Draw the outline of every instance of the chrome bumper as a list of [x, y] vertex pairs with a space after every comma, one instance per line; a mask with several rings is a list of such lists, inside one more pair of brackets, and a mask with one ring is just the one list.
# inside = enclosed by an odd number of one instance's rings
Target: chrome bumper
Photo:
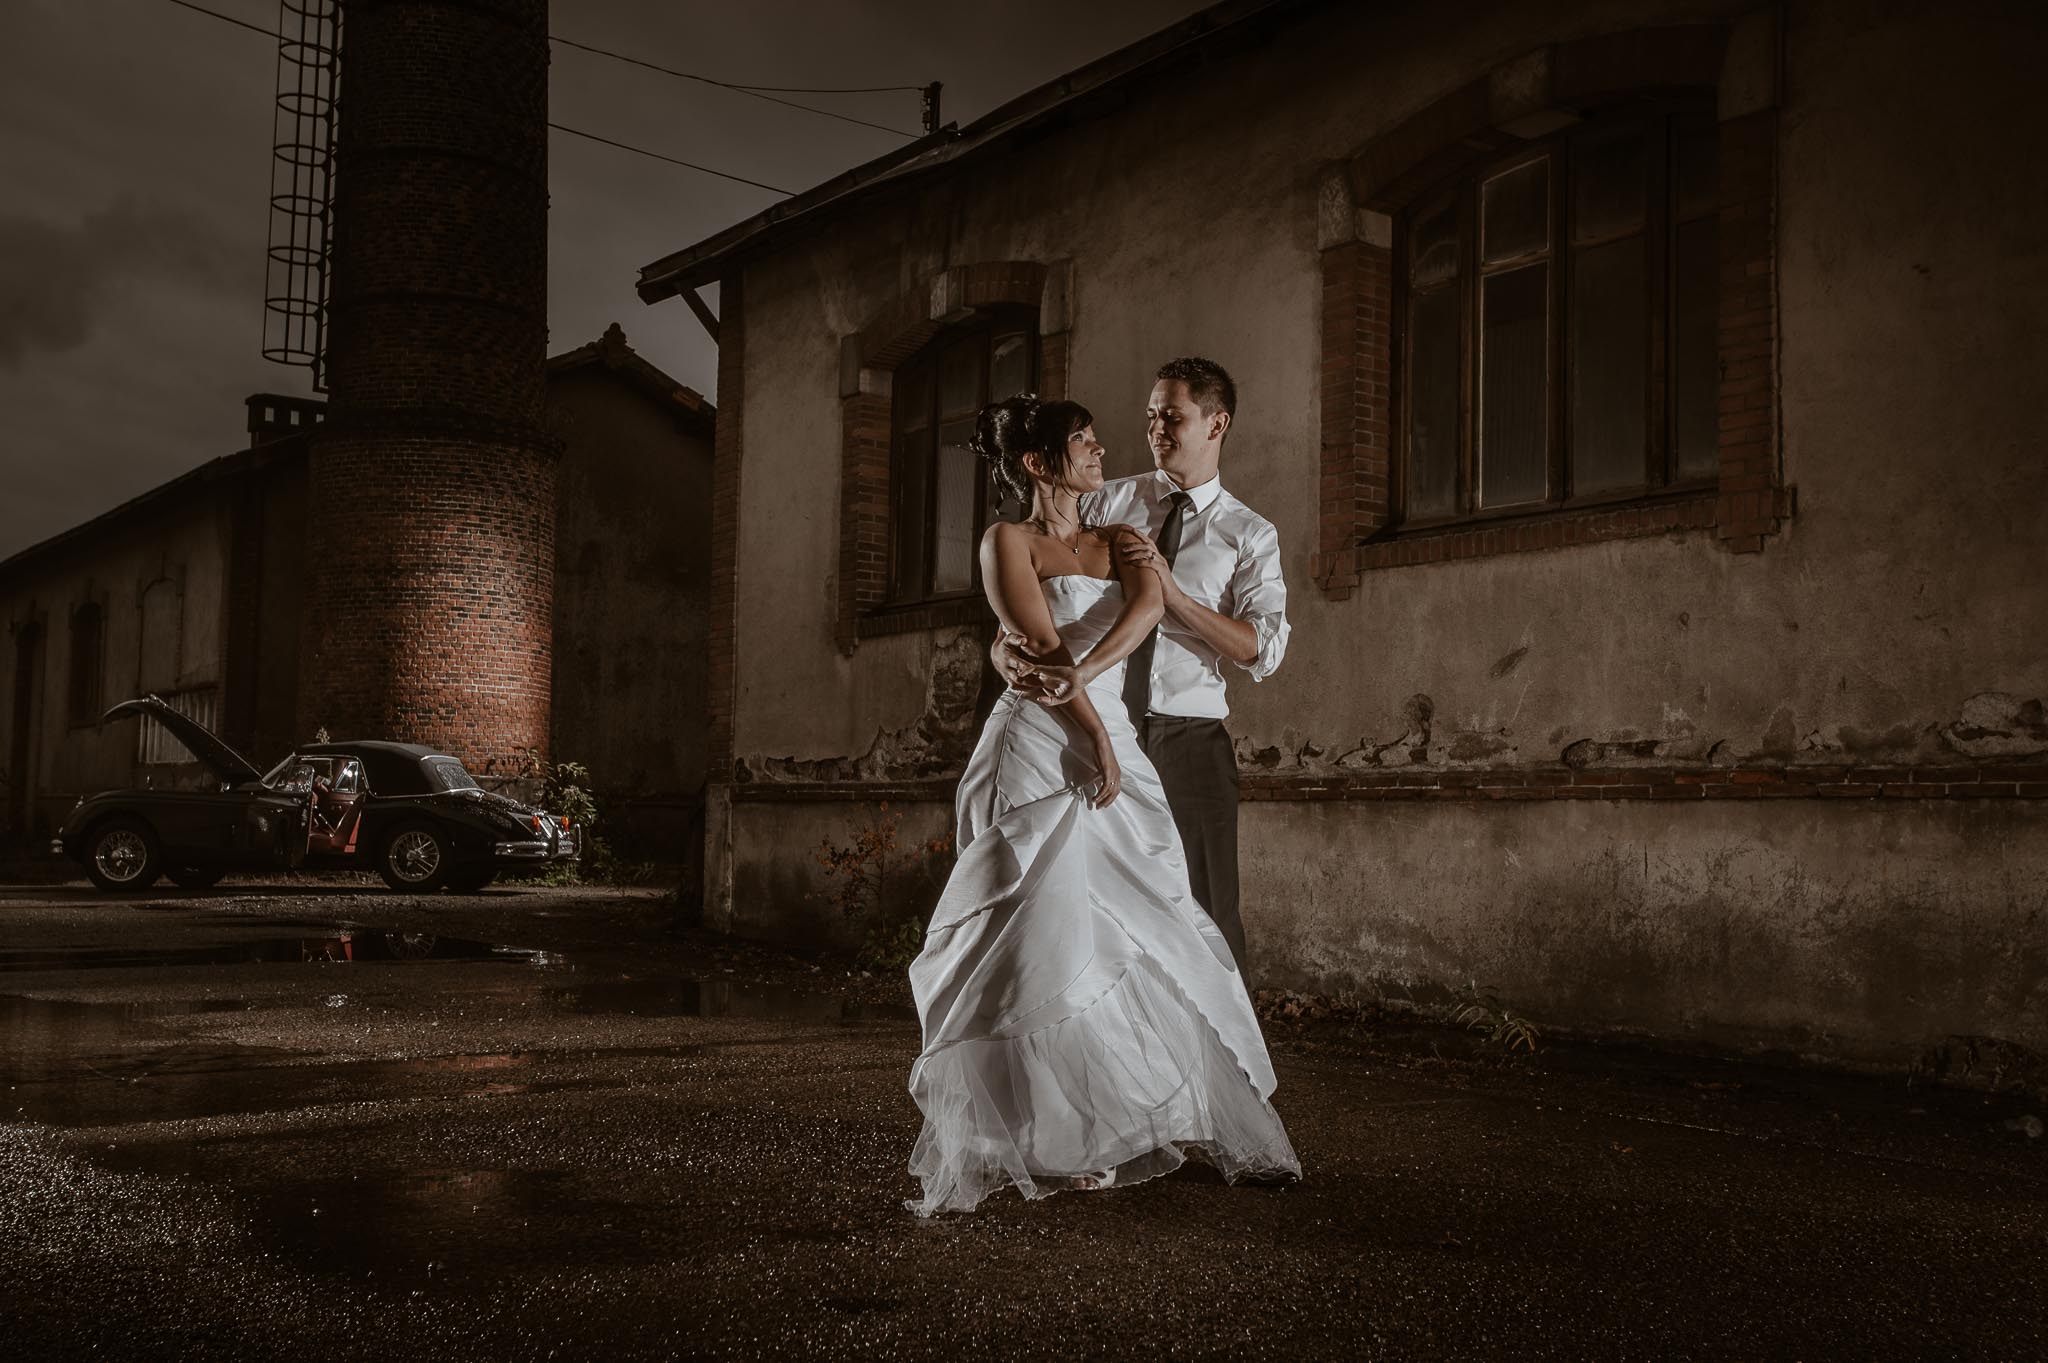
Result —
[[580, 830], [569, 829], [553, 842], [538, 840], [501, 841], [493, 843], [493, 853], [496, 858], [527, 861], [574, 860], [580, 855]]

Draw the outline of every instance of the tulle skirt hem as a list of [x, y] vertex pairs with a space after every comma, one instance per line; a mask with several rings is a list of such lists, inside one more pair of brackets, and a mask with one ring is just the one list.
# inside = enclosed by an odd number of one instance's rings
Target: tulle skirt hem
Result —
[[1030, 1200], [1085, 1186], [1123, 1187], [1172, 1172], [1192, 1157], [1210, 1164], [1228, 1181], [1299, 1177], [1300, 1165], [1279, 1118], [1197, 1008], [1151, 961], [1140, 956], [1113, 987], [1078, 1014], [1019, 1034], [995, 1033], [941, 1046], [920, 1057], [911, 1088], [927, 1118], [909, 1163], [925, 1192], [904, 1205], [919, 1216], [968, 1211], [1006, 1186]]

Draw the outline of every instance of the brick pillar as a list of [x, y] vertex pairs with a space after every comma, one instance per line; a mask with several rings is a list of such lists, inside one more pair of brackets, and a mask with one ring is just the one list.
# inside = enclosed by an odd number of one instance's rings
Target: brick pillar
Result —
[[888, 575], [890, 470], [892, 431], [892, 371], [860, 368], [853, 379], [854, 391], [842, 398], [842, 451], [839, 564], [835, 639], [842, 653], [856, 652], [858, 613], [880, 604], [886, 596]]
[[1719, 148], [1722, 205], [1718, 217], [1720, 264], [1718, 434], [1720, 475], [1715, 532], [1725, 548], [1734, 552], [1757, 552], [1789, 511], [1779, 466], [1776, 411], [1776, 180], [1777, 118], [1775, 108], [1766, 108], [1721, 122]]
[[1321, 278], [1321, 432], [1319, 456], [1319, 537], [1312, 573], [1328, 599], [1347, 599], [1359, 582], [1357, 546], [1388, 522], [1390, 496], [1392, 296], [1391, 219], [1379, 213], [1357, 211], [1351, 197], [1347, 174], [1339, 170], [1326, 175], [1320, 194], [1319, 231]]
[[335, 735], [410, 739], [445, 749], [482, 768], [522, 747], [545, 750], [549, 733], [557, 444], [544, 425], [548, 57], [546, 0], [349, 0], [341, 66], [348, 90], [339, 121], [330, 290], [328, 419], [312, 437], [298, 725], [302, 737], [321, 725]]

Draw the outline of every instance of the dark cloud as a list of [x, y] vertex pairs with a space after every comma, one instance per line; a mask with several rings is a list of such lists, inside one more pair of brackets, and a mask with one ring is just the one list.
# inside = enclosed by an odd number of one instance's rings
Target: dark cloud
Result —
[[[264, 361], [260, 346], [277, 49], [272, 40], [163, 1], [0, 0], [0, 370], [0, 558], [241, 444], [243, 396], [260, 391], [308, 394], [309, 372]], [[966, 122], [1020, 92], [1186, 15], [1203, 0], [775, 0], [556, 0], [550, 26], [563, 36], [725, 79], [795, 86], [915, 86], [945, 80], [945, 118]], [[679, 301], [645, 307], [632, 289], [639, 267], [760, 211], [776, 196], [559, 133], [552, 141], [549, 317], [555, 351], [586, 343], [618, 321], [644, 356], [707, 395], [715, 393], [715, 347]], [[769, 183], [801, 190], [900, 145], [903, 139], [561, 47], [553, 53], [551, 116], [576, 128]], [[795, 97], [899, 129], [916, 126], [916, 93]], [[277, 22], [278, 0], [206, 0], [207, 6], [264, 28]]]
[[200, 216], [162, 205], [126, 199], [68, 225], [14, 213], [0, 213], [0, 368], [15, 369], [34, 356], [79, 349], [110, 316], [117, 315], [123, 288], [145, 282], [168, 281], [203, 291], [231, 288], [249, 281], [248, 251]]

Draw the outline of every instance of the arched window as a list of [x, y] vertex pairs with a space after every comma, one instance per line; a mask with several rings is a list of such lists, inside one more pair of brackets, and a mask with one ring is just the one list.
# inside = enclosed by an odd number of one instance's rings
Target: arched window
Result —
[[978, 544], [985, 527], [1002, 513], [984, 465], [968, 447], [977, 410], [990, 401], [1034, 388], [1037, 345], [1034, 311], [1024, 308], [988, 309], [941, 332], [895, 370], [893, 381], [888, 601], [900, 605], [971, 595], [978, 589]]
[[104, 611], [97, 602], [89, 601], [79, 606], [71, 613], [68, 684], [68, 716], [73, 727], [96, 723], [102, 708], [102, 679], [104, 668]]
[[1717, 424], [1718, 365], [1717, 126], [1712, 110], [1647, 105], [1588, 121], [1476, 168], [1415, 200], [1396, 222], [1398, 448], [1394, 510], [1399, 522], [1424, 525], [1639, 498], [1670, 490], [1711, 488], [1718, 473]]

